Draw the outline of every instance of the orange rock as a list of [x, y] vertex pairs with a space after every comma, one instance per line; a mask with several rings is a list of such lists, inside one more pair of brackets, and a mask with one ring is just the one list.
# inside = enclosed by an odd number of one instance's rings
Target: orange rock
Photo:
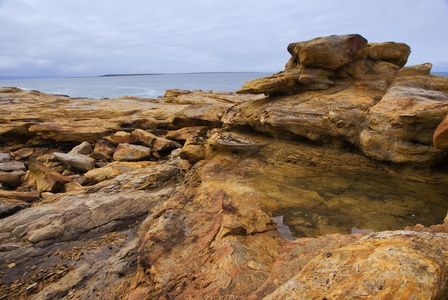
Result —
[[35, 180], [37, 184], [37, 188], [39, 192], [43, 192], [47, 191], [52, 192], [57, 192], [61, 191], [64, 185], [65, 184], [72, 181], [67, 177], [62, 175], [56, 172], [42, 164], [35, 162], [31, 164], [29, 168], [30, 176]]
[[433, 138], [433, 142], [435, 147], [439, 149], [448, 149], [448, 117], [445, 117], [443, 121], [439, 124], [434, 133]]

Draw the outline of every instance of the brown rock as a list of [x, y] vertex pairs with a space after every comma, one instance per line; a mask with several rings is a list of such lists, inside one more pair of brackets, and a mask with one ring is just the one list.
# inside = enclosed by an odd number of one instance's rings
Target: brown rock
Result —
[[69, 154], [77, 154], [88, 155], [92, 153], [93, 149], [90, 143], [86, 142], [82, 142], [82, 143], [70, 150]]
[[144, 130], [141, 129], [137, 129], [132, 132], [132, 136], [134, 136], [138, 142], [146, 146], [151, 147], [153, 147], [152, 146], [154, 142], [157, 137], [153, 134]]
[[216, 105], [206, 103], [204, 104], [197, 104], [191, 105], [177, 113], [176, 113], [172, 123], [175, 128], [187, 127], [198, 126], [206, 126], [210, 128], [220, 127], [221, 123], [221, 119], [225, 112], [225, 110], [231, 105], [226, 105], [222, 104]]
[[102, 161], [108, 160], [111, 159], [116, 148], [115, 144], [109, 141], [104, 139], [100, 139], [95, 145], [93, 152], [91, 155], [91, 157], [97, 160]]
[[194, 142], [190, 141], [187, 141], [184, 146], [180, 149], [179, 156], [183, 159], [188, 160], [189, 164], [194, 164], [201, 160], [205, 159], [206, 155], [205, 146], [202, 144], [198, 144]]
[[25, 171], [19, 170], [11, 172], [0, 172], [0, 183], [5, 184], [10, 187], [12, 188], [16, 188], [22, 181], [24, 174], [25, 176]]
[[30, 204], [26, 202], [19, 200], [3, 198], [0, 198], [0, 218], [3, 218], [16, 212], [20, 210], [30, 206]]
[[250, 80], [245, 83], [242, 88], [237, 91], [238, 94], [262, 94], [269, 95], [284, 94], [296, 92], [300, 91], [300, 86], [298, 83], [298, 76], [296, 75], [284, 72], [280, 72], [273, 75], [266, 77]]
[[0, 198], [3, 198], [17, 200], [23, 201], [29, 203], [36, 201], [40, 199], [39, 193], [37, 192], [22, 192], [10, 191], [0, 190]]
[[95, 160], [85, 155], [79, 154], [70, 154], [55, 152], [53, 154], [56, 159], [74, 168], [83, 172], [87, 172], [95, 167]]
[[95, 183], [103, 181], [109, 179], [111, 179], [123, 173], [147, 167], [153, 165], [157, 164], [157, 162], [142, 161], [140, 162], [113, 162], [104, 167], [98, 168], [91, 170], [84, 174], [84, 175], [88, 182]]
[[16, 87], [0, 87], [0, 93], [17, 93], [21, 91], [22, 91], [22, 90]]
[[123, 131], [118, 131], [111, 135], [104, 137], [104, 139], [108, 140], [116, 144], [125, 143], [131, 144], [136, 142], [138, 141], [138, 137], [130, 133]]
[[32, 148], [23, 148], [18, 150], [13, 153], [15, 159], [18, 160], [24, 159], [28, 158], [34, 154], [34, 149]]
[[439, 149], [448, 149], [448, 117], [445, 117], [442, 122], [438, 125], [434, 133], [433, 138], [433, 142], [435, 147]]
[[43, 192], [47, 191], [52, 192], [59, 192], [63, 187], [67, 183], [71, 181], [68, 177], [62, 175], [56, 172], [42, 164], [35, 162], [30, 164], [29, 171], [31, 176], [37, 184], [37, 188], [39, 192]]
[[178, 141], [176, 142], [184, 143], [188, 140], [192, 140], [193, 139], [197, 136], [201, 136], [205, 135], [208, 131], [208, 127], [202, 126], [197, 126], [193, 127], [188, 127], [182, 128], [178, 130], [173, 131], [169, 131], [165, 137], [168, 139]]
[[324, 297], [328, 299], [346, 299], [350, 298], [387, 299], [403, 298], [412, 299], [443, 299], [448, 296], [445, 276], [448, 266], [445, 259], [448, 252], [448, 248], [446, 243], [447, 233], [437, 233], [396, 231], [373, 234], [357, 242], [341, 248], [325, 252], [311, 260], [297, 275], [263, 299], [315, 299]]
[[169, 152], [175, 149], [180, 148], [183, 146], [175, 141], [157, 137], [154, 141], [152, 148], [158, 152]]
[[9, 153], [0, 153], [0, 163], [1, 163], [11, 160], [12, 158]]
[[15, 171], [25, 171], [26, 169], [26, 168], [23, 162], [19, 161], [6, 161], [8, 162], [4, 162], [0, 163], [0, 171], [8, 172]]
[[287, 47], [292, 56], [296, 58], [301, 65], [312, 68], [337, 69], [345, 65], [362, 56], [367, 48], [367, 40], [361, 36], [353, 33], [352, 35], [332, 36], [318, 38], [305, 42], [291, 44]]
[[399, 67], [403, 67], [406, 63], [409, 55], [410, 55], [411, 51], [409, 46], [403, 43], [387, 42], [383, 43], [368, 43], [368, 56], [372, 59], [377, 60], [381, 60], [393, 63], [399, 66]]
[[113, 155], [113, 159], [117, 161], [136, 161], [148, 159], [151, 157], [151, 149], [149, 148], [144, 146], [128, 144], [124, 143], [125, 144], [119, 144], [116, 149]]

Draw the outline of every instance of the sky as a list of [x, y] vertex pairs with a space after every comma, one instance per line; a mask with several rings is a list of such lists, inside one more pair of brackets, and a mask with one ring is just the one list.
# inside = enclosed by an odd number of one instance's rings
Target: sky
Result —
[[289, 0], [113, 0], [0, 0], [0, 75], [7, 76], [49, 77], [90, 76], [107, 74], [174, 73], [199, 72], [237, 72], [252, 71], [273, 72], [282, 71], [290, 56], [286, 49], [289, 43], [308, 40], [322, 36], [359, 33], [370, 42], [396, 41], [408, 44], [412, 51], [407, 66], [429, 62], [433, 63], [433, 71], [448, 71], [448, 0], [315, 0], [311, 1]]

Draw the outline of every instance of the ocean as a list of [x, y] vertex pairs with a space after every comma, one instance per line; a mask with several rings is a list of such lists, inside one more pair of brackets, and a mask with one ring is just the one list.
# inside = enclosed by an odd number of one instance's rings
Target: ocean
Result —
[[[18, 87], [25, 90], [37, 90], [45, 93], [67, 95], [71, 97], [82, 97], [98, 99], [119, 97], [122, 96], [134, 96], [148, 98], [156, 98], [165, 94], [165, 90], [170, 89], [202, 90], [206, 91], [211, 90], [216, 91], [233, 92], [237, 90], [247, 81], [251, 79], [267, 76], [273, 74], [262, 72], [215, 72], [211, 73], [158, 74], [154, 75], [110, 76], [69, 78], [37, 79], [30, 79], [0, 80], [0, 87]], [[448, 72], [434, 72], [434, 74], [440, 75], [448, 77]]]
[[247, 81], [251, 79], [267, 76], [273, 73], [253, 72], [226, 72], [218, 73], [199, 73], [169, 74], [118, 76], [111, 76], [68, 78], [38, 79], [0, 80], [0, 87], [18, 87], [25, 90], [36, 90], [50, 94], [58, 94], [67, 95], [71, 97], [82, 97], [98, 99], [119, 97], [127, 95], [148, 98], [156, 98], [165, 94], [165, 90], [170, 89], [202, 90], [206, 91], [211, 90], [216, 91], [233, 92], [237, 90]]

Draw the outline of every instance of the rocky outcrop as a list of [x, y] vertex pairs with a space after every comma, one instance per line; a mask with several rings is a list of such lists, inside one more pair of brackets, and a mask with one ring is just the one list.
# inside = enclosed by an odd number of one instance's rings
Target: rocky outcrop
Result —
[[320, 38], [288, 45], [291, 58], [282, 72], [246, 83], [238, 94], [196, 91], [170, 90], [158, 100], [127, 97], [103, 100], [77, 99], [14, 88], [0, 88], [3, 121], [0, 130], [0, 299], [205, 299], [364, 298], [386, 299], [393, 298], [444, 299], [448, 296], [447, 267], [447, 184], [445, 135], [448, 86], [447, 78], [430, 75], [431, 64], [404, 67], [410, 50], [406, 44], [392, 43], [370, 44], [358, 34]]

